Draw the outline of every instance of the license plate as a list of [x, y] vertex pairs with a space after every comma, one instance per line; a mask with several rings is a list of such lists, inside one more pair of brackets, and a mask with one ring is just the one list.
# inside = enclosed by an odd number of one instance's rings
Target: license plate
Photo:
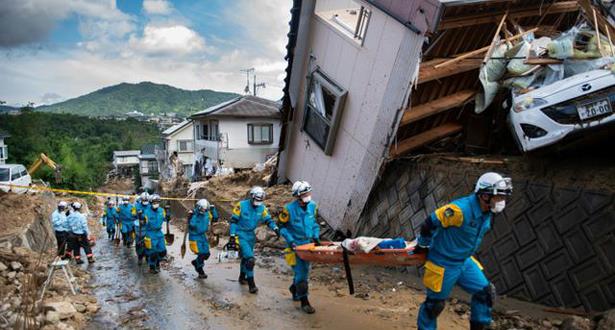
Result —
[[603, 99], [594, 101], [583, 104], [578, 105], [577, 108], [578, 113], [581, 120], [584, 120], [603, 115], [608, 113], [612, 113], [612, 109], [610, 103], [608, 99]]

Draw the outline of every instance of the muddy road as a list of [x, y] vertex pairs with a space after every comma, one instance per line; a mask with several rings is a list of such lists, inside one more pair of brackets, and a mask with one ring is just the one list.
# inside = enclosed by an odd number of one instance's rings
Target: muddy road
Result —
[[[257, 328], [280, 329], [400, 329], [415, 328], [416, 313], [422, 296], [415, 290], [405, 287], [382, 294], [376, 294], [364, 288], [365, 294], [349, 296], [338, 267], [316, 267], [312, 273], [310, 300], [317, 311], [313, 316], [302, 313], [297, 302], [291, 300], [288, 288], [293, 276], [276, 250], [259, 257], [255, 276], [259, 291], [257, 295], [248, 294], [247, 286], [240, 286], [237, 281], [239, 263], [220, 263], [216, 260], [217, 250], [212, 250], [212, 257], [206, 262], [205, 271], [209, 277], [204, 280], [198, 279], [190, 261], [195, 257], [188, 251], [185, 258], [181, 259], [179, 251], [183, 234], [177, 227], [171, 225], [171, 231], [177, 236], [174, 245], [168, 247], [169, 262], [162, 265], [162, 273], [154, 275], [148, 273], [147, 265], [138, 265], [134, 249], [116, 245], [106, 239], [104, 227], [98, 235], [99, 239], [94, 249], [97, 262], [91, 266], [83, 265], [92, 272], [92, 284], [101, 308], [87, 328], [98, 329], [134, 328], [169, 329], [252, 329]], [[445, 312], [439, 323], [447, 329], [467, 329], [467, 322], [452, 312]], [[375, 272], [373, 280], [377, 282], [379, 275]], [[358, 286], [359, 293], [362, 287], [360, 282]]]

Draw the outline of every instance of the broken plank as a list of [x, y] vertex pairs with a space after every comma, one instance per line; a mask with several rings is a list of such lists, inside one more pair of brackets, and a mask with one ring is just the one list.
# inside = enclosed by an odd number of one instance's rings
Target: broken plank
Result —
[[475, 58], [471, 59], [463, 59], [459, 61], [455, 65], [438, 68], [434, 68], [436, 64], [446, 61], [446, 59], [437, 59], [422, 63], [420, 67], [418, 82], [419, 84], [439, 79], [479, 68], [482, 63], [482, 58]]
[[[500, 21], [506, 10], [502, 11], [463, 16], [459, 17], [444, 18], [438, 28], [438, 30], [443, 30], [489, 23], [496, 23]], [[572, 12], [579, 10], [579, 6], [576, 1], [556, 2], [549, 7], [548, 15]], [[530, 7], [524, 7], [513, 10], [510, 10], [509, 15], [512, 18], [521, 18], [541, 15], [541, 9], [546, 9], [541, 5], [537, 5]]]
[[561, 60], [550, 58], [529, 58], [525, 60], [524, 59], [524, 64], [533, 65], [542, 65], [557, 64], [561, 64], [564, 62]]
[[427, 144], [433, 142], [450, 135], [460, 132], [464, 128], [460, 123], [449, 122], [424, 132], [408, 138], [401, 141], [395, 145], [391, 145], [390, 153], [393, 158], [397, 158], [411, 151]]
[[405, 110], [400, 123], [400, 127], [419, 120], [460, 106], [464, 104], [474, 96], [476, 92], [472, 90], [463, 90], [453, 94], [442, 97], [426, 103], [413, 106]]

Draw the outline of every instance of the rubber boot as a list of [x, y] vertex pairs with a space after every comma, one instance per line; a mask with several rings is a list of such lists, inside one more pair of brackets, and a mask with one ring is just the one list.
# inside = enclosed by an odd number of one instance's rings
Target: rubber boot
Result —
[[149, 271], [150, 273], [155, 274], [159, 273], [159, 272], [156, 267], [157, 266], [150, 266]]
[[246, 274], [244, 272], [240, 272], [240, 274], [238, 280], [239, 284], [242, 285], [246, 285], [248, 283], [246, 279]]
[[483, 330], [485, 327], [485, 325], [480, 323], [470, 321], [470, 330]]
[[142, 265], [143, 263], [143, 256], [138, 256], [138, 265]]
[[86, 259], [88, 259], [88, 263], [91, 264], [95, 262], [95, 261], [93, 257], [94, 256], [91, 256]]
[[298, 301], [301, 300], [297, 297], [296, 292], [296, 288], [294, 284], [292, 284], [289, 288], [290, 293], [291, 291], [293, 301]]
[[252, 294], [256, 294], [258, 292], [258, 288], [256, 287], [255, 282], [253, 277], [249, 278], [247, 278], [247, 280], [249, 288], [249, 292]]
[[209, 276], [207, 276], [202, 268], [201, 268], [197, 270], [198, 274], [198, 278], [201, 279], [205, 279]]
[[79, 258], [80, 259], [76, 259], [76, 264], [82, 264], [85, 262]]
[[301, 297], [301, 307], [302, 311], [308, 314], [312, 314], [315, 313], [315, 310], [310, 304], [307, 297], [303, 297], [302, 299]]

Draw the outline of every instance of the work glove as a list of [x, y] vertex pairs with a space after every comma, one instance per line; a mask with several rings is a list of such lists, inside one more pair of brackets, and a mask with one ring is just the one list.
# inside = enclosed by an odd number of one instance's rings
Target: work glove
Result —
[[280, 229], [277, 227], [276, 226], [273, 230], [277, 237], [278, 240], [280, 237]]
[[313, 242], [315, 246], [321, 246], [321, 242], [320, 242], [319, 238], [313, 238]]
[[424, 246], [416, 245], [413, 251], [413, 254], [423, 254], [427, 255], [428, 251], [429, 251], [429, 247], [428, 246]]
[[233, 235], [231, 236], [230, 236], [228, 244], [228, 249], [237, 251], [238, 249], [239, 244], [239, 240], [237, 236]]
[[296, 243], [292, 242], [290, 244], [290, 248], [294, 251], [295, 251], [297, 246]]

